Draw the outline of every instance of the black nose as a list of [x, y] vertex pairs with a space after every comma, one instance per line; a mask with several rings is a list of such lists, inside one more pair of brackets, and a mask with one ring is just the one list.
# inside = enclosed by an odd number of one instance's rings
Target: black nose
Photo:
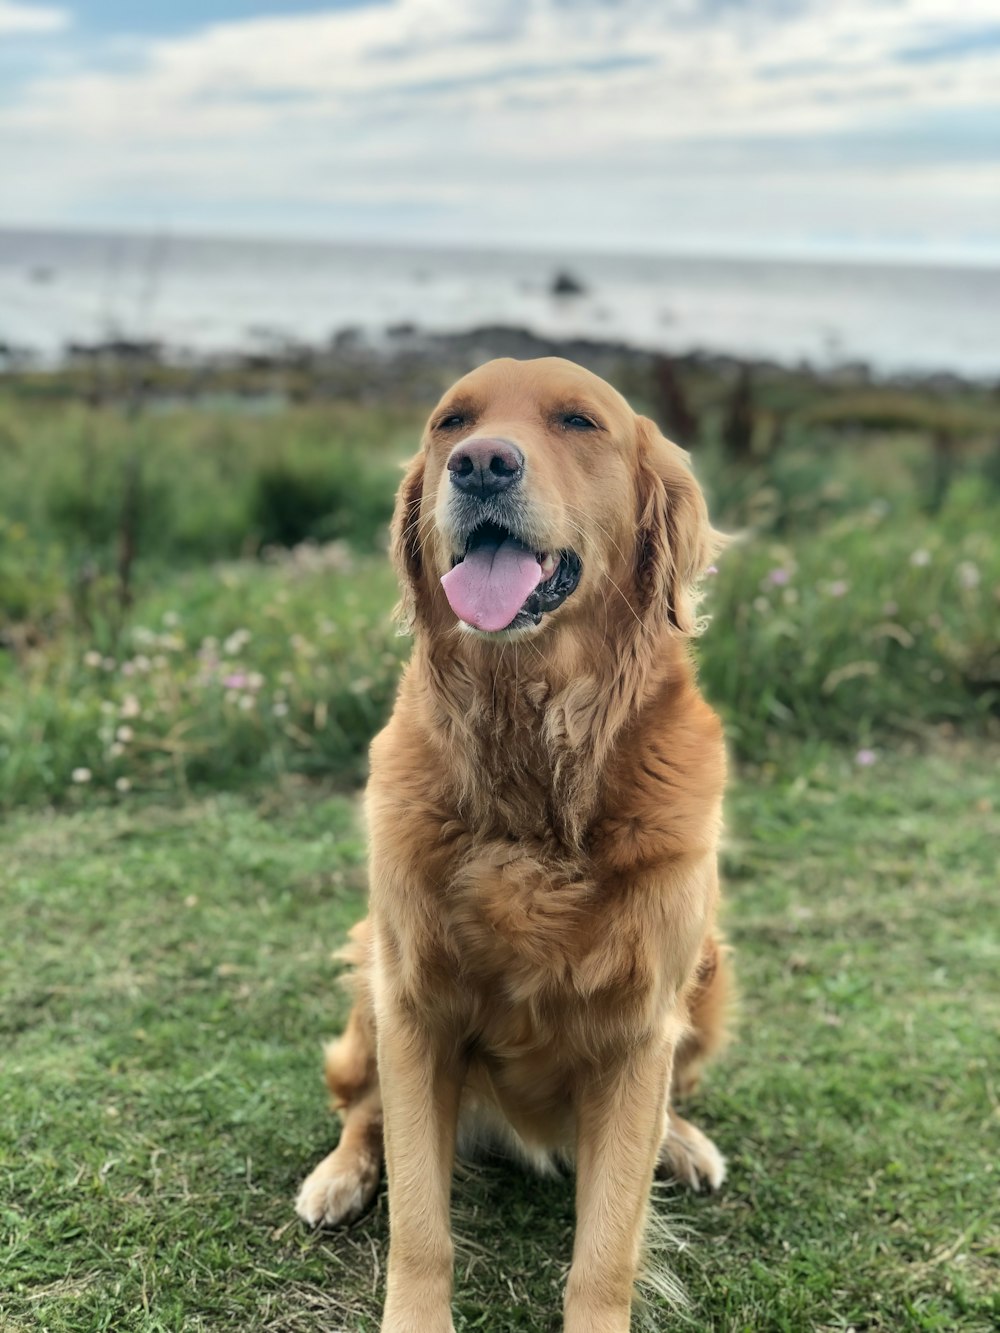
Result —
[[523, 453], [512, 442], [499, 438], [480, 438], [475, 437], [461, 443], [454, 448], [447, 462], [452, 484], [463, 493], [479, 499], [486, 499], [512, 486], [522, 475], [524, 463]]

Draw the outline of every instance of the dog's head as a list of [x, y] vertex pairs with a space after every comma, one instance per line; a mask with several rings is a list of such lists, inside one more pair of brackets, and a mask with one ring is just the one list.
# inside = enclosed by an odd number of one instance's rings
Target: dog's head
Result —
[[485, 639], [539, 634], [583, 616], [604, 616], [610, 607], [647, 621], [661, 615], [681, 634], [695, 631], [694, 587], [710, 560], [715, 540], [703, 497], [682, 450], [665, 439], [650, 420], [634, 414], [624, 399], [602, 379], [564, 359], [546, 358], [532, 361], [495, 360], [466, 375], [446, 393], [428, 421], [421, 447], [400, 488], [393, 525], [392, 552], [402, 581], [404, 611], [418, 622], [455, 626]]

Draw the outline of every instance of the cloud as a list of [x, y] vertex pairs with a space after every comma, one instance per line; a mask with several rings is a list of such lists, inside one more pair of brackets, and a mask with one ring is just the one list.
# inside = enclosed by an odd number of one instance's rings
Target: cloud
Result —
[[[943, 70], [932, 80], [893, 57], [904, 34], [921, 41], [940, 30], [945, 5], [915, 0], [891, 8], [857, 0], [824, 10], [734, 6], [720, 24], [717, 3], [607, 4], [486, 4], [474, 11], [437, 0], [398, 0], [391, 5], [218, 24], [193, 33], [136, 46], [133, 68], [87, 69], [75, 76], [39, 79], [29, 87], [9, 123], [21, 128], [117, 142], [146, 135], [167, 139], [253, 128], [253, 102], [262, 103], [258, 121], [274, 115], [268, 101], [281, 98], [311, 103], [316, 113], [351, 122], [363, 134], [369, 120], [406, 108], [418, 97], [448, 115], [460, 107], [477, 121], [515, 103], [518, 92], [530, 91], [533, 108], [548, 107], [546, 122], [560, 134], [582, 112], [599, 141], [719, 132], [801, 132], [858, 121], [886, 105], [946, 106], [974, 101], [1000, 106], [997, 52], [965, 50], [961, 69]], [[968, 0], [964, 24], [983, 0]], [[952, 43], [965, 30], [951, 21]], [[780, 82], [771, 76], [775, 65], [785, 70]], [[547, 123], [536, 127], [546, 140]]]
[[898, 59], [912, 63], [926, 63], [982, 56], [985, 52], [1000, 49], [1000, 25], [995, 24], [984, 28], [975, 28], [946, 33], [935, 38], [924, 44], [905, 48], [896, 53]]
[[0, 36], [35, 35], [59, 32], [71, 25], [71, 17], [68, 11], [54, 7], [9, 3], [5, 0], [0, 0]]
[[[937, 239], [983, 232], [990, 200], [1000, 207], [996, 126], [1000, 109], [1000, 53], [995, 42], [994, 0], [966, 0], [959, 14], [949, 0], [756, 0], [486, 1], [472, 8], [444, 0], [394, 0], [345, 10], [251, 18], [92, 52], [28, 79], [0, 114], [0, 156], [23, 183], [19, 217], [99, 221], [167, 214], [178, 224], [349, 233], [362, 217], [365, 232], [489, 242], [507, 239], [668, 246], [692, 236], [738, 245], [738, 235], [895, 234], [921, 226]], [[907, 51], [961, 51], [961, 60], [914, 61]], [[945, 180], [953, 199], [931, 198]]]

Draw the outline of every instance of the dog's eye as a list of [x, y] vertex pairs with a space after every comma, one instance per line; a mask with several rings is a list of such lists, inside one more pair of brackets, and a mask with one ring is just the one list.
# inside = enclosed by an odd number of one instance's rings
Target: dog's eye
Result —
[[436, 424], [436, 429], [443, 430], [457, 429], [465, 425], [466, 421], [465, 417], [460, 414], [449, 414], [439, 420]]
[[597, 429], [596, 423], [594, 421], [580, 413], [565, 414], [562, 418], [562, 424], [567, 427], [574, 429], [588, 430]]

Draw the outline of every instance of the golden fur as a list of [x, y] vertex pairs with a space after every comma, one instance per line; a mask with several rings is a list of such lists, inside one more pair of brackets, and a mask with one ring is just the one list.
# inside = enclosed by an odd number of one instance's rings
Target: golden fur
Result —
[[[721, 1184], [725, 1165], [711, 1141], [676, 1113], [670, 1099], [693, 1088], [702, 1062], [723, 1040], [729, 968], [716, 929], [717, 855], [725, 765], [720, 723], [697, 690], [686, 639], [696, 631], [696, 585], [718, 543], [686, 457], [608, 385], [570, 362], [496, 360], [465, 377], [441, 400], [399, 491], [391, 545], [415, 642], [391, 720], [372, 745], [367, 805], [371, 843], [370, 911], [345, 953], [354, 968], [355, 1004], [344, 1035], [327, 1050], [327, 1080], [345, 1118], [340, 1144], [304, 1182], [296, 1207], [310, 1224], [351, 1220], [369, 1204], [377, 1188], [384, 1142], [389, 1182], [390, 1246], [383, 1333], [449, 1333], [452, 1271], [449, 1200], [456, 1134], [488, 1134], [540, 1164], [551, 1151], [573, 1156], [577, 1175], [577, 1231], [565, 1302], [566, 1333], [625, 1333], [651, 1183], [657, 1168], [694, 1186]], [[516, 441], [524, 455], [524, 521], [543, 549], [574, 549], [583, 561], [577, 590], [536, 627], [486, 635], [459, 623], [440, 586], [452, 556], [448, 453], [471, 430]], [[568, 414], [583, 412], [596, 428], [571, 430]]]

